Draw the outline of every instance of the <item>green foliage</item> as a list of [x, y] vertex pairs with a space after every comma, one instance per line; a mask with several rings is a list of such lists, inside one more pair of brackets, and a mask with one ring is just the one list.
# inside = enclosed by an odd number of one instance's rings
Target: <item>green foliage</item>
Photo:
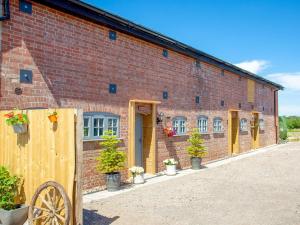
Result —
[[97, 157], [98, 164], [97, 168], [99, 172], [106, 173], [113, 173], [118, 171], [124, 169], [125, 159], [126, 156], [124, 152], [118, 151], [118, 144], [120, 143], [120, 139], [119, 141], [116, 136], [112, 135], [112, 131], [106, 131], [103, 136], [102, 138], [105, 140], [101, 141], [100, 145], [103, 149], [104, 150], [100, 150], [99, 157]]
[[12, 125], [21, 124], [28, 124], [28, 118], [26, 114], [20, 113], [16, 114], [13, 112], [11, 112], [9, 113], [5, 115], [3, 115], [7, 118], [6, 121], [7, 125], [14, 126]]
[[187, 151], [190, 156], [193, 157], [197, 157], [201, 158], [205, 156], [207, 153], [206, 147], [204, 145], [204, 141], [201, 137], [201, 135], [198, 130], [199, 129], [194, 129], [188, 140], [187, 140], [190, 144], [191, 145], [187, 147]]
[[281, 117], [279, 118], [280, 134], [280, 139], [282, 140], [286, 140], [288, 136], [288, 131], [286, 123], [286, 119], [285, 117]]
[[283, 116], [285, 117], [280, 117], [281, 120], [285, 120], [286, 125], [288, 129], [299, 129], [300, 127], [300, 117], [296, 116], [287, 116], [289, 117]]
[[11, 176], [8, 170], [4, 166], [0, 166], [0, 208], [7, 210], [15, 209], [16, 208], [15, 199], [17, 195], [18, 191], [18, 188], [20, 184], [20, 178], [16, 176]]

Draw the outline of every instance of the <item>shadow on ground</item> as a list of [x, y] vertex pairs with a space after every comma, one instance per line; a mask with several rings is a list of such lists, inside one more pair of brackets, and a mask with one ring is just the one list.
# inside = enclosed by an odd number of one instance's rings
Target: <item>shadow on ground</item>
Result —
[[101, 215], [97, 213], [97, 210], [90, 210], [84, 209], [83, 212], [83, 225], [109, 225], [119, 218], [119, 216], [116, 216], [112, 218], [109, 218]]

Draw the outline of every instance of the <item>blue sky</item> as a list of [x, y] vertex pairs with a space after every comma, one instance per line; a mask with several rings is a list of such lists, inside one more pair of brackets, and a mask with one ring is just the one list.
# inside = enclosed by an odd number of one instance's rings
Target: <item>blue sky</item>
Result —
[[280, 115], [300, 115], [300, 46], [299, 42], [300, 38], [300, 1], [294, 0], [265, 0], [263, 1], [255, 0], [248, 1], [240, 0], [153, 0], [149, 1], [143, 0], [84, 0], [88, 3], [164, 34], [231, 63], [236, 64], [241, 67], [269, 79], [282, 84], [287, 88], [279, 94], [280, 108]]

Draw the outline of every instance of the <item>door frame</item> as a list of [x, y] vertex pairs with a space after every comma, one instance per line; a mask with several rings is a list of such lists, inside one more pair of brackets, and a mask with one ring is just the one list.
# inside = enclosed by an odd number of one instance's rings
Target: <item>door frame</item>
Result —
[[[251, 116], [257, 115], [258, 125], [258, 127], [256, 128], [251, 128], [251, 149], [253, 149], [254, 150], [259, 148], [260, 146], [260, 140], [259, 125], [259, 118], [260, 112], [256, 111], [252, 111], [251, 114]], [[257, 134], [256, 141], [254, 141], [254, 129], [257, 129], [256, 133], [257, 131]], [[253, 136], [252, 134], [253, 131]]]
[[[240, 152], [239, 139], [240, 124], [239, 117], [239, 112], [242, 110], [230, 109], [228, 112], [228, 155], [238, 154]], [[232, 113], [235, 112], [237, 113], [237, 143], [238, 149], [236, 151], [232, 150]]]
[[145, 100], [139, 100], [135, 99], [129, 101], [128, 125], [128, 152], [127, 156], [128, 160], [128, 168], [135, 166], [135, 127], [136, 123], [135, 119], [136, 111], [136, 105], [139, 103], [146, 104], [150, 104], [152, 109], [151, 113], [152, 119], [152, 132], [150, 148], [150, 157], [152, 162], [151, 166], [150, 173], [155, 174], [156, 172], [157, 163], [156, 156], [156, 147], [157, 143], [156, 136], [157, 109], [157, 105], [161, 103], [162, 102], [157, 101]]

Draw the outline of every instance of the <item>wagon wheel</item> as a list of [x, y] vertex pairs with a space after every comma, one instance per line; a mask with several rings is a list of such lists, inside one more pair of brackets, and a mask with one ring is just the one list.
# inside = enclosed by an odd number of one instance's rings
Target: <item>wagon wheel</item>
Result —
[[32, 199], [29, 209], [29, 221], [30, 225], [69, 225], [71, 212], [71, 204], [69, 199], [63, 187], [59, 184], [53, 181], [49, 181], [41, 185], [36, 191]]

